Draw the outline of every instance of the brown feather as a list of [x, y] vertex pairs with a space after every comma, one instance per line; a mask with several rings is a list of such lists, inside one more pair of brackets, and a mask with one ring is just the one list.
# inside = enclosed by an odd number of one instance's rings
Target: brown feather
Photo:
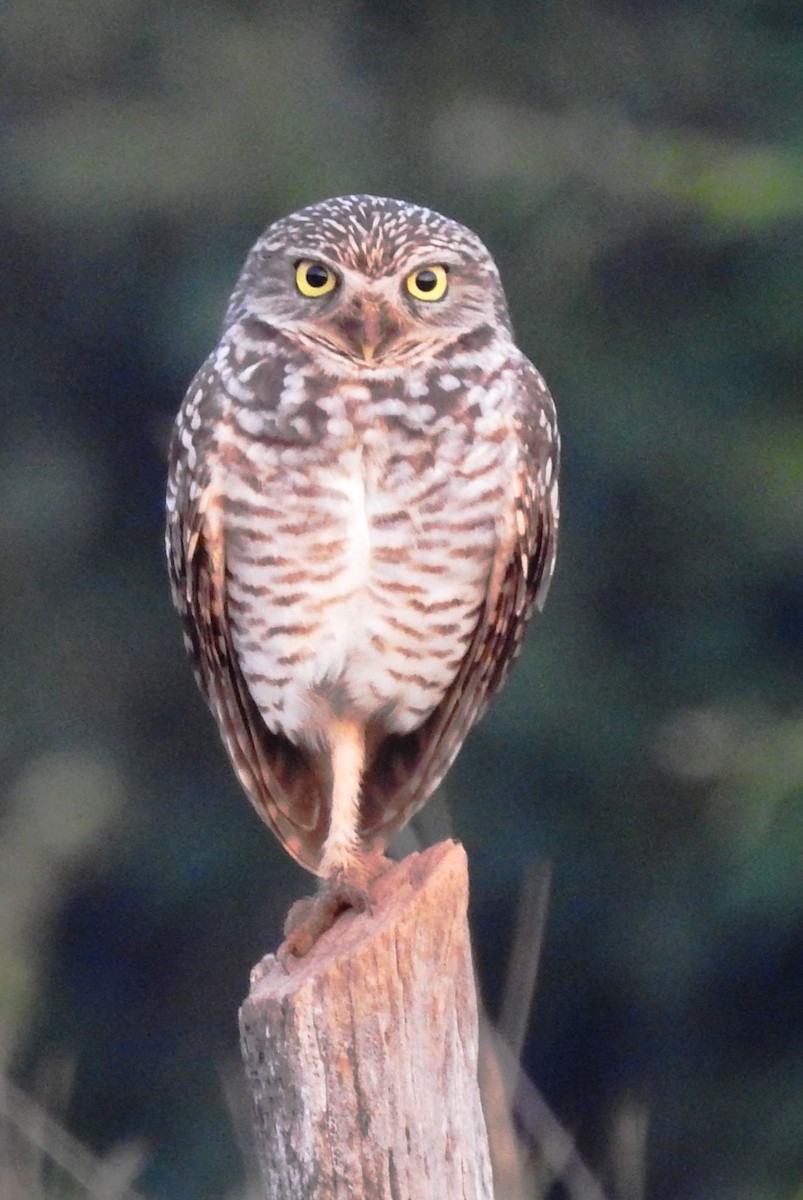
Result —
[[[553, 403], [540, 376], [512, 344], [506, 304], [493, 262], [477, 236], [433, 212], [378, 197], [344, 197], [305, 209], [272, 226], [253, 248], [232, 296], [220, 345], [199, 371], [185, 398], [171, 445], [167, 543], [173, 592], [200, 685], [216, 717], [230, 758], [256, 810], [298, 863], [317, 874], [332, 815], [333, 754], [313, 709], [318, 699], [333, 712], [350, 699], [321, 647], [326, 645], [322, 612], [348, 596], [303, 591], [326, 583], [324, 570], [342, 543], [308, 543], [285, 570], [273, 540], [322, 531], [333, 514], [344, 523], [342, 480], [314, 499], [320, 465], [344, 455], [344, 429], [385, 440], [395, 472], [379, 482], [401, 507], [376, 521], [375, 567], [397, 554], [381, 520], [403, 521], [406, 477], [433, 470], [438, 451], [452, 492], [438, 514], [439, 494], [417, 496], [423, 528], [409, 546], [409, 607], [387, 598], [405, 594], [405, 579], [380, 582], [386, 634], [369, 639], [378, 658], [354, 654], [344, 677], [362, 706], [366, 757], [357, 834], [364, 849], [381, 849], [430, 796], [504, 679], [534, 608], [543, 603], [554, 563], [558, 515], [556, 486], [559, 446]], [[452, 263], [458, 307], [433, 308], [419, 321], [403, 309], [414, 333], [402, 337], [401, 325], [382, 341], [383, 372], [394, 363], [393, 379], [368, 369], [294, 290], [286, 254], [298, 244], [363, 275], [369, 293], [403, 268], [416, 244]], [[452, 583], [454, 618], [415, 629], [417, 611], [430, 611], [427, 581], [433, 576]], [[296, 605], [301, 612], [290, 642], [276, 650], [265, 638], [291, 635], [290, 623], [264, 617], [260, 597], [268, 611]], [[480, 508], [472, 506], [485, 453], [490, 466]], [[346, 295], [340, 318], [366, 320], [361, 296], [351, 309]], [[303, 661], [324, 664], [311, 679], [291, 673]], [[406, 674], [381, 657], [386, 651], [412, 660]], [[450, 576], [449, 561], [472, 562], [476, 571]], [[451, 540], [440, 563], [431, 555], [438, 536]], [[430, 709], [426, 696], [441, 700], [419, 727], [399, 735]], [[468, 497], [469, 519], [461, 524], [461, 495]], [[484, 576], [496, 523], [495, 557]], [[510, 451], [520, 456], [509, 485]], [[375, 665], [383, 677], [381, 686], [369, 677]], [[215, 478], [225, 480], [225, 495], [215, 491]], [[365, 693], [378, 700], [365, 708]]]
[[512, 537], [501, 540], [489, 581], [501, 579], [478, 621], [457, 676], [440, 704], [421, 727], [404, 736], [392, 735], [380, 743], [366, 770], [361, 809], [361, 834], [369, 845], [384, 845], [414, 815], [440, 783], [472, 727], [501, 686], [518, 651], [534, 607], [542, 607], [555, 559], [558, 516], [551, 489], [543, 483], [546, 464], [552, 454], [552, 479], [557, 477], [559, 448], [552, 423], [545, 430], [534, 417], [552, 403], [538, 373], [527, 363], [523, 371], [522, 457], [511, 507]]
[[236, 660], [226, 608], [224, 543], [214, 501], [207, 490], [203, 503], [190, 513], [190, 527], [178, 516], [169, 546], [174, 592], [190, 639], [199, 683], [219, 721], [221, 736], [250, 801], [289, 853], [306, 869], [315, 872], [328, 828], [328, 808], [325, 764], [311, 752], [292, 744], [286, 737], [268, 730], [252, 699]]

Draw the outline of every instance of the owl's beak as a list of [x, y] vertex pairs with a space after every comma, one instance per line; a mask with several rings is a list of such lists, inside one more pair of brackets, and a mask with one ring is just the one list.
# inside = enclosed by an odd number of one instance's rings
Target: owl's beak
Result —
[[358, 345], [362, 356], [366, 362], [372, 362], [379, 347], [385, 337], [384, 329], [385, 323], [383, 316], [384, 308], [377, 305], [364, 304], [362, 319], [358, 324]]
[[372, 363], [375, 359], [399, 333], [401, 328], [398, 316], [390, 305], [385, 301], [366, 298], [357, 298], [350, 307], [335, 318], [336, 325], [347, 346], [367, 363]]

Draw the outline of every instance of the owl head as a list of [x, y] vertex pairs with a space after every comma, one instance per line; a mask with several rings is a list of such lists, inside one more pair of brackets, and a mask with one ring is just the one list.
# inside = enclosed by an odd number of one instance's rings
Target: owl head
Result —
[[307, 207], [271, 225], [249, 253], [226, 315], [227, 326], [249, 317], [327, 357], [337, 368], [378, 370], [422, 359], [462, 340], [467, 347], [480, 345], [484, 337], [511, 331], [507, 307], [496, 264], [480, 239], [467, 228], [429, 209], [398, 200], [364, 195], [334, 198]]

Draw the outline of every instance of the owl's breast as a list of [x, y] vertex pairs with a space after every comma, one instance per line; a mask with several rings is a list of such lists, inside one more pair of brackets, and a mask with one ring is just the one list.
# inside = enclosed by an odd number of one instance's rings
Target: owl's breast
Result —
[[503, 442], [469, 445], [463, 436], [440, 446], [408, 429], [392, 432], [376, 427], [326, 450], [306, 446], [276, 451], [264, 470], [259, 491], [233, 479], [226, 490], [229, 613], [234, 643], [246, 681], [267, 724], [297, 739], [313, 740], [331, 712], [349, 712], [366, 721], [380, 713], [390, 731], [405, 732], [420, 724], [438, 704], [455, 677], [483, 607], [511, 473], [511, 449]]

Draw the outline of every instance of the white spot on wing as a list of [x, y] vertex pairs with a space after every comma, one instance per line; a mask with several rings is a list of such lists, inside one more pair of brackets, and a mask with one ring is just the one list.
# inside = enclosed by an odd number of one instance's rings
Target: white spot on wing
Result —
[[353, 434], [353, 426], [349, 421], [341, 417], [333, 416], [328, 419], [327, 424], [327, 431], [329, 435], [335, 438], [350, 438]]

